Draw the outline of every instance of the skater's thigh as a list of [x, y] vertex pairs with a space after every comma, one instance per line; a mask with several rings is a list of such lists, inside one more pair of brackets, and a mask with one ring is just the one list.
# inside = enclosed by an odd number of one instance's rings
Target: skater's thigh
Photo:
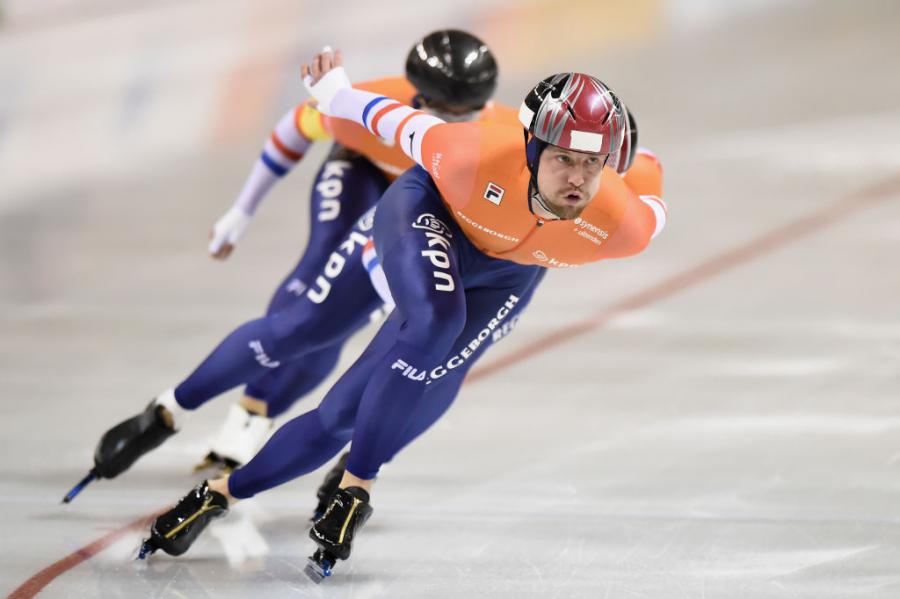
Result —
[[467, 242], [445, 208], [439, 194], [425, 171], [414, 167], [394, 182], [385, 193], [375, 215], [374, 240], [378, 256], [396, 307], [395, 312], [402, 321], [400, 341], [430, 354], [445, 352], [465, 325], [466, 309], [460, 262], [460, 244]]
[[310, 209], [309, 240], [304, 255], [309, 257], [310, 266], [318, 270], [323, 265], [334, 247], [366, 212], [375, 205], [389, 184], [385, 175], [367, 159], [336, 144], [316, 175], [310, 195]]
[[352, 432], [358, 409], [366, 387], [376, 369], [385, 355], [396, 342], [401, 324], [400, 319], [393, 313], [384, 323], [364, 351], [329, 390], [317, 408], [323, 425], [331, 434], [340, 435]]
[[375, 205], [388, 185], [387, 177], [366, 158], [336, 145], [317, 173], [310, 195], [309, 237], [305, 248], [297, 264], [278, 286], [267, 308], [267, 313], [276, 313], [301, 298], [325, 264], [334, 249], [343, 239], [359, 218]]
[[542, 270], [537, 267], [522, 266], [516, 278], [506, 276], [506, 284], [500, 287], [481, 287], [465, 290], [466, 312], [466, 321], [465, 326], [453, 343], [452, 347], [441, 363], [430, 372], [430, 380], [434, 381], [455, 371], [467, 372], [492, 344], [506, 336], [512, 329], [531, 298]]
[[382, 302], [372, 285], [369, 274], [362, 262], [362, 251], [368, 240], [372, 227], [372, 213], [368, 212], [356, 222], [354, 226], [332, 250], [322, 269], [311, 281], [309, 289], [294, 303], [268, 317], [271, 328], [280, 348], [292, 354], [300, 355], [341, 342], [368, 323], [371, 315], [381, 307]]

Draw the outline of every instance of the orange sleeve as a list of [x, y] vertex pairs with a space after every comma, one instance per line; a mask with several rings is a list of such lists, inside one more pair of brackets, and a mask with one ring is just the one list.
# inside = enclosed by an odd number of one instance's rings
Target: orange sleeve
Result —
[[625, 205], [616, 233], [612, 236], [605, 247], [608, 257], [614, 258], [634, 255], [646, 248], [652, 238], [659, 234], [665, 225], [667, 214], [667, 206], [661, 198], [662, 192], [662, 169], [656, 157], [645, 151], [639, 151], [632, 165], [621, 180], [625, 183], [620, 192], [626, 193]]
[[424, 134], [421, 149], [422, 165], [431, 175], [446, 201], [455, 208], [462, 208], [467, 201], [478, 172], [479, 160], [482, 156], [482, 128], [476, 123], [446, 123], [430, 127]]
[[653, 235], [656, 222], [654, 211], [636, 196], [631, 193], [617, 229], [604, 246], [604, 257], [611, 258], [618, 258], [630, 256], [641, 252], [647, 247]]
[[643, 149], [639, 149], [631, 166], [624, 176], [625, 183], [638, 195], [651, 195], [662, 199], [662, 168], [657, 158], [649, 152]]

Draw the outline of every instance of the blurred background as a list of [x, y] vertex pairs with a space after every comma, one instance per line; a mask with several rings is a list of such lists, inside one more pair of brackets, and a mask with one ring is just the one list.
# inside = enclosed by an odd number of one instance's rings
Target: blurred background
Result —
[[[412, 43], [435, 28], [469, 29], [489, 43], [501, 68], [497, 100], [516, 107], [530, 86], [552, 72], [578, 70], [597, 75], [615, 90], [637, 116], [642, 142], [663, 161], [670, 223], [643, 256], [551, 274], [514, 336], [489, 354], [449, 415], [391, 466], [378, 498], [371, 536], [328, 588], [303, 588], [302, 560], [311, 549], [302, 526], [318, 474], [263, 496], [235, 522], [253, 521], [266, 549], [249, 562], [210, 540], [182, 561], [164, 558], [143, 571], [132, 571], [127, 554], [139, 540], [137, 530], [84, 563], [58, 573], [41, 596], [124, 596], [140, 586], [140, 596], [239, 596], [296, 592], [334, 596], [797, 597], [895, 597], [900, 592], [898, 398], [900, 386], [900, 76], [900, 4], [887, 0], [570, 0], [460, 0], [432, 3], [274, 0], [0, 0], [0, 389], [0, 431], [5, 458], [0, 466], [0, 592], [11, 592], [35, 572], [182, 495], [194, 479], [189, 472], [231, 400], [212, 401], [180, 436], [119, 480], [97, 483], [65, 511], [56, 502], [89, 466], [100, 433], [185, 376], [232, 327], [259, 314], [306, 244], [309, 184], [328, 147], [320, 143], [274, 191], [227, 263], [213, 262], [206, 253], [207, 231], [233, 201], [277, 118], [305, 97], [298, 66], [325, 43], [342, 49], [353, 80], [399, 75]], [[347, 346], [341, 369], [365, 346], [365, 334]], [[291, 412], [300, 414], [321, 399], [321, 389]], [[497, 512], [510, 495], [522, 500]]]

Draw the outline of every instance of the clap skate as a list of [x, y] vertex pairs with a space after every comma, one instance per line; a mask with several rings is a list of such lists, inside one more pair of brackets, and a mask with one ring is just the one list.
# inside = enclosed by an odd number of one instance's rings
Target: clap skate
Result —
[[94, 466], [85, 478], [75, 485], [63, 499], [63, 503], [68, 503], [77, 495], [93, 480], [103, 478], [110, 479], [114, 478], [132, 466], [137, 459], [157, 447], [177, 431], [167, 421], [165, 407], [153, 400], [143, 412], [118, 424], [106, 432], [101, 439], [94, 453]]
[[151, 536], [144, 540], [139, 550], [138, 559], [143, 559], [160, 549], [170, 555], [177, 556], [186, 552], [200, 534], [212, 520], [225, 515], [228, 511], [228, 502], [224, 495], [210, 489], [207, 481], [203, 481], [182, 498], [175, 507], [158, 517], [151, 527]]
[[217, 436], [211, 445], [210, 450], [200, 463], [195, 466], [193, 472], [197, 473], [207, 469], [212, 469], [219, 474], [229, 474], [234, 470], [250, 461], [261, 447], [273, 425], [273, 420], [264, 416], [250, 412], [237, 405], [232, 405], [224, 423]]
[[349, 487], [345, 489], [339, 489], [334, 493], [322, 518], [316, 521], [312, 527], [309, 534], [320, 548], [310, 557], [304, 571], [314, 582], [319, 583], [326, 577], [330, 576], [337, 560], [346, 560], [350, 555], [352, 542], [355, 535], [373, 513], [373, 509], [369, 504], [369, 495], [364, 489], [357, 487]]
[[323, 481], [317, 491], [317, 497], [318, 503], [312, 518], [314, 522], [322, 518], [330, 502], [331, 497], [338, 488], [343, 476], [347, 460], [349, 456], [349, 452], [345, 452], [331, 469], [326, 474]]

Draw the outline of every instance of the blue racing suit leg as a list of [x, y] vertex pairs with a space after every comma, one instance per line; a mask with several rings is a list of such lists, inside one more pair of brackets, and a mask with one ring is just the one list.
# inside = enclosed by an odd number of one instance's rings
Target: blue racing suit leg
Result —
[[[277, 288], [269, 303], [267, 314], [271, 315], [299, 301], [325, 265], [330, 255], [358, 219], [376, 203], [388, 185], [386, 176], [367, 159], [336, 145], [316, 175], [310, 196], [310, 232], [307, 245], [298, 263]], [[268, 416], [274, 418], [288, 410], [296, 401], [307, 394], [329, 375], [338, 361], [345, 339], [307, 354], [302, 359], [285, 363], [246, 386], [245, 395], [266, 402]]]
[[[507, 336], [517, 325], [521, 314], [529, 304], [533, 295], [546, 273], [546, 269], [540, 268], [533, 282], [509, 313], [473, 351], [472, 342], [482, 336], [485, 328], [489, 328], [493, 317], [490, 313], [491, 302], [480, 300], [481, 290], [467, 291], [467, 304], [470, 317], [450, 356], [462, 356], [467, 349], [471, 354], [460, 367], [448, 371], [447, 380], [432, 381], [427, 389], [423, 400], [419, 402], [411, 415], [409, 424], [401, 436], [399, 446], [393, 449], [392, 457], [423, 433], [447, 411], [455, 399], [466, 375], [481, 356], [488, 348]], [[477, 315], [481, 307], [487, 308], [490, 318], [486, 321], [479, 320]]]
[[175, 398], [182, 407], [194, 409], [219, 394], [240, 384], [259, 380], [262, 376], [280, 369], [294, 361], [302, 361], [306, 355], [343, 344], [346, 339], [369, 322], [370, 314], [382, 305], [381, 299], [373, 287], [361, 258], [363, 248], [368, 241], [372, 227], [372, 209], [360, 219], [328, 257], [320, 274], [316, 276], [303, 296], [279, 311], [241, 325], [225, 338], [201, 364], [175, 390]]
[[[339, 452], [351, 440], [359, 402], [366, 385], [366, 380], [350, 373], [375, 367], [392, 339], [396, 336], [400, 321], [392, 317], [379, 332], [379, 338], [373, 341], [347, 374], [338, 381], [318, 408], [293, 419], [283, 425], [249, 463], [234, 472], [229, 479], [229, 490], [236, 498], [247, 498], [315, 470]], [[389, 461], [407, 445], [423, 433], [447, 411], [455, 399], [468, 372], [487, 348], [505, 337], [515, 326], [521, 313], [529, 302], [545, 271], [541, 269], [534, 282], [505, 320], [464, 363], [427, 385], [422, 399], [410, 414], [397, 446], [391, 449]], [[467, 326], [452, 354], [457, 355], [470, 344], [461, 340], [476, 339], [483, 329], [484, 322]]]
[[476, 249], [462, 234], [447, 212], [427, 172], [415, 167], [399, 178], [384, 195], [375, 218], [375, 244], [397, 307], [362, 355], [329, 392], [319, 407], [285, 424], [251, 462], [233, 474], [228, 484], [235, 497], [246, 497], [316, 469], [336, 453], [352, 438], [353, 444], [347, 470], [362, 478], [374, 478], [379, 467], [444, 413], [455, 397], [466, 372], [525, 306], [543, 273], [543, 269], [490, 258]]

